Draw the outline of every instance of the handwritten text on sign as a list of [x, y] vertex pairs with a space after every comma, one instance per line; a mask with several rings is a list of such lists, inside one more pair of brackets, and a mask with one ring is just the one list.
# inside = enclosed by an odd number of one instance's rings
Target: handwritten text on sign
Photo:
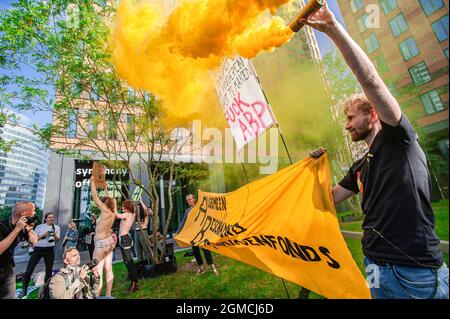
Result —
[[276, 122], [255, 74], [249, 60], [237, 56], [234, 60], [230, 59], [226, 59], [223, 64], [216, 80], [216, 90], [227, 121], [229, 125], [238, 149], [241, 150], [247, 144], [263, 133]]

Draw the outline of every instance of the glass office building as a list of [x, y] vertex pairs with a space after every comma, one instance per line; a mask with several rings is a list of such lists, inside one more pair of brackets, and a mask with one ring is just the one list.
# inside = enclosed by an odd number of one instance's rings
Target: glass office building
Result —
[[36, 207], [43, 208], [43, 203], [48, 169], [49, 155], [48, 149], [43, 146], [30, 131], [23, 127], [6, 125], [0, 128], [0, 139], [6, 141], [15, 141], [15, 145], [8, 152], [0, 151], [0, 207], [8, 207], [12, 206], [19, 201], [31, 201], [35, 203]]

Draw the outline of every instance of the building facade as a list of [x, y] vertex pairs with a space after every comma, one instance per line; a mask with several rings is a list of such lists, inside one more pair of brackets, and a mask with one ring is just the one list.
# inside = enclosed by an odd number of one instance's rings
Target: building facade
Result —
[[12, 207], [16, 202], [23, 201], [31, 201], [35, 203], [36, 207], [43, 208], [43, 204], [45, 193], [49, 159], [49, 152], [26, 127], [6, 125], [0, 128], [0, 139], [10, 142], [11, 141], [16, 141], [9, 152], [0, 152], [0, 207]]
[[449, 146], [448, 131], [448, 112], [449, 96], [448, 92], [449, 26], [448, 14], [449, 4], [448, 0], [337, 0], [348, 31], [355, 40], [366, 52], [374, 63], [383, 78], [399, 101], [403, 110], [427, 138], [434, 141], [434, 149], [447, 159]]

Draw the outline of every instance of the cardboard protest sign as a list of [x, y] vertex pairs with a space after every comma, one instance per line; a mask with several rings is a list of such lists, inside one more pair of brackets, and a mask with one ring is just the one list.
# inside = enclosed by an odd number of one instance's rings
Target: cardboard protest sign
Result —
[[250, 60], [237, 56], [233, 59], [225, 59], [216, 80], [216, 90], [219, 100], [237, 146], [238, 150], [242, 150], [246, 145], [255, 139], [276, 123], [274, 116], [261, 88], [259, 81], [251, 64]]
[[106, 189], [107, 185], [106, 184], [106, 177], [105, 179], [106, 171], [106, 167], [102, 165], [101, 165], [96, 161], [94, 161], [93, 164], [92, 171], [92, 175], [94, 178], [94, 180], [96, 187], [104, 189]]

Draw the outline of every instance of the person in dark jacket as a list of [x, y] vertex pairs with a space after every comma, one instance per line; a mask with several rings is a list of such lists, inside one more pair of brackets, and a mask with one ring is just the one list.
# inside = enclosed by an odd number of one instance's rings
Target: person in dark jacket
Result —
[[[203, 274], [207, 271], [206, 270], [203, 263], [203, 259], [201, 255], [200, 248], [197, 246], [192, 246], [193, 253], [198, 266], [196, 273], [197, 277]], [[190, 194], [186, 196], [186, 201], [189, 207], [186, 210], [177, 230], [177, 235], [181, 230], [185, 223], [189, 213], [196, 203], [194, 195]], [[220, 275], [217, 268], [213, 262], [213, 259], [210, 251], [206, 249], [202, 248], [203, 252], [205, 256], [206, 262], [211, 268], [211, 269], [216, 276]]]

